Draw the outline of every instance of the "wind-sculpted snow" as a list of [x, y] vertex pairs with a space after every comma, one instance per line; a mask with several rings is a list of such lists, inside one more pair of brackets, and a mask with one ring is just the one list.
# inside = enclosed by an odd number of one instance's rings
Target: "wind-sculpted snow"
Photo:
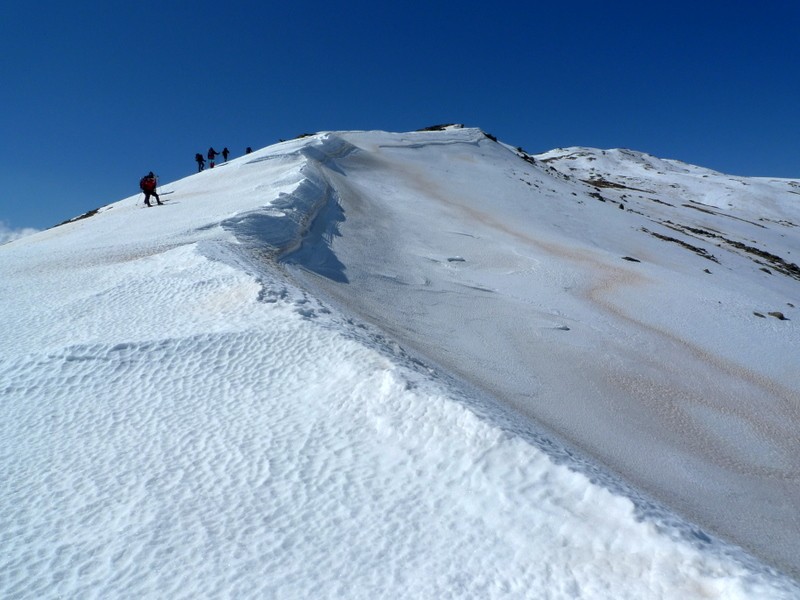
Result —
[[[14, 390], [6, 390], [4, 408], [3, 448], [13, 451], [14, 462], [4, 455], [4, 481], [15, 483], [5, 498], [3, 536], [15, 548], [2, 564], [4, 597], [146, 597], [195, 598], [200, 596], [267, 597], [375, 597], [391, 589], [406, 597], [525, 597], [537, 590], [536, 597], [752, 597], [769, 589], [745, 571], [672, 540], [634, 518], [631, 502], [606, 492], [565, 467], [555, 467], [541, 452], [479, 420], [434, 385], [408, 392], [403, 373], [376, 352], [287, 315], [263, 329], [144, 343], [66, 348], [63, 354], [15, 366]], [[659, 573], [654, 585], [645, 573]]]
[[[364, 152], [350, 154], [326, 175], [340, 197], [344, 219], [331, 243], [348, 283], [296, 273], [344, 308], [384, 329], [420, 355], [531, 418], [693, 520], [799, 573], [800, 535], [793, 508], [800, 502], [800, 437], [800, 382], [797, 370], [797, 286], [790, 262], [800, 216], [790, 193], [794, 182], [735, 179], [694, 167], [626, 151], [603, 152], [584, 149], [534, 157], [493, 142], [474, 130], [465, 130], [445, 141], [424, 135], [359, 136]], [[730, 198], [722, 208], [699, 204], [715, 190]], [[760, 321], [759, 315], [788, 313], [779, 330]], [[305, 266], [291, 254], [286, 262]], [[716, 239], [697, 231], [716, 232]]]
[[[135, 196], [102, 208], [94, 216], [12, 242], [0, 249], [0, 412], [0, 595], [4, 598], [615, 598], [795, 598], [799, 591], [795, 583], [636, 492], [587, 455], [582, 456], [479, 388], [466, 388], [437, 362], [452, 350], [465, 316], [476, 332], [507, 331], [507, 320], [532, 303], [538, 312], [515, 326], [558, 348], [592, 341], [565, 335], [619, 324], [581, 321], [567, 301], [543, 286], [542, 297], [518, 297], [515, 304], [492, 303], [508, 292], [507, 278], [576, 285], [580, 277], [545, 267], [544, 257], [467, 219], [447, 218], [462, 209], [436, 175], [460, 163], [477, 173], [461, 189], [479, 189], [486, 163], [512, 174], [518, 165], [498, 158], [475, 129], [415, 134], [327, 134], [280, 144], [169, 185], [165, 206], [146, 209]], [[386, 318], [374, 326], [295, 284], [275, 257], [308, 267], [316, 278], [362, 293], [365, 274], [343, 242], [365, 218], [385, 239], [363, 250], [381, 261], [374, 274]], [[446, 331], [431, 359], [403, 341], [419, 322], [414, 311], [432, 311], [444, 320], [430, 335]], [[490, 365], [505, 363], [514, 382], [513, 352], [486, 335], [483, 356]], [[428, 229], [406, 229], [402, 211], [416, 211], [438, 230], [438, 250], [424, 247]], [[383, 153], [409, 151], [433, 170], [427, 173]], [[512, 226], [485, 205], [486, 227]], [[426, 142], [451, 141], [437, 147], [438, 160], [425, 152]], [[463, 273], [482, 259], [486, 275]], [[531, 382], [542, 375], [535, 359], [530, 360]], [[475, 367], [474, 356], [464, 355], [464, 367]], [[416, 196], [397, 186], [408, 181]]]
[[[346, 281], [341, 264], [331, 251], [330, 237], [338, 235], [337, 223], [344, 220], [336, 191], [329, 183], [323, 169], [337, 171], [336, 160], [341, 159], [356, 151], [356, 147], [337, 136], [329, 134], [320, 138], [318, 143], [311, 143], [292, 153], [303, 161], [299, 172], [300, 180], [297, 186], [289, 192], [282, 193], [266, 206], [242, 213], [222, 222], [222, 226], [232, 232], [237, 239], [249, 245], [254, 252], [265, 252], [274, 257], [295, 252], [298, 259], [309, 269], [337, 281]], [[275, 158], [268, 156], [251, 160], [251, 164]]]

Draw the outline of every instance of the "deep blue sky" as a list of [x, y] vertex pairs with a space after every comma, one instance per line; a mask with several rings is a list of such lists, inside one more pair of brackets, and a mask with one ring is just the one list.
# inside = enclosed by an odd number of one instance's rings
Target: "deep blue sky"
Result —
[[247, 145], [256, 149], [309, 131], [360, 129], [407, 131], [446, 121], [476, 126], [532, 153], [570, 145], [631, 148], [740, 175], [800, 178], [800, 3], [796, 0], [754, 1], [722, 0], [655, 2], [637, 1], [419, 2], [217, 1], [41, 1], [8, 4], [0, 12], [0, 137], [2, 141], [0, 219], [8, 228], [45, 227], [138, 192], [138, 178], [150, 169], [160, 174], [162, 184], [195, 172], [194, 153], [227, 146], [238, 157]]

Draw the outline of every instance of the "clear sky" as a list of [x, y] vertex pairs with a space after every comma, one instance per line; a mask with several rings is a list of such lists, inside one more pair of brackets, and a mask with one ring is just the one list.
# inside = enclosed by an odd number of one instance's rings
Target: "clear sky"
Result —
[[800, 2], [794, 0], [755, 2], [750, 0], [511, 2], [375, 2], [153, 1], [85, 0], [77, 2], [44, 1], [7, 3], [0, 10], [0, 138], [2, 145], [0, 207], [0, 229], [44, 228], [138, 192], [138, 178], [153, 169], [164, 183], [195, 172], [194, 153], [227, 146], [233, 156], [308, 132], [357, 129], [411, 130], [439, 123], [456, 122], [478, 127], [531, 153], [571, 145], [630, 148], [739, 175], [800, 178]]

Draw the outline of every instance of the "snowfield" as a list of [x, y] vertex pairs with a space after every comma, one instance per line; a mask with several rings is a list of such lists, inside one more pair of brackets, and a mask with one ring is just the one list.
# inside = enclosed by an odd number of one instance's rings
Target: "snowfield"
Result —
[[164, 207], [144, 208], [140, 194], [59, 226], [0, 246], [0, 595], [4, 598], [800, 598], [800, 397], [799, 272], [800, 181], [738, 178], [626, 150], [561, 149], [534, 156], [493, 140], [479, 130], [450, 127], [421, 133], [328, 132], [270, 147], [162, 187]]

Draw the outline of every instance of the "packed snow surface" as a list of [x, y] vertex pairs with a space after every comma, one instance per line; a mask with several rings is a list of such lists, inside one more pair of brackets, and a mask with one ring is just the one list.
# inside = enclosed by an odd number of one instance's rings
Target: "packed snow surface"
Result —
[[412, 133], [331, 132], [279, 144], [163, 187], [164, 207], [145, 208], [136, 195], [58, 227], [0, 246], [0, 598], [799, 598], [800, 562], [798, 404], [798, 282], [791, 252], [798, 248], [798, 182], [735, 178], [638, 153], [571, 148], [533, 157], [495, 141], [474, 128]]

